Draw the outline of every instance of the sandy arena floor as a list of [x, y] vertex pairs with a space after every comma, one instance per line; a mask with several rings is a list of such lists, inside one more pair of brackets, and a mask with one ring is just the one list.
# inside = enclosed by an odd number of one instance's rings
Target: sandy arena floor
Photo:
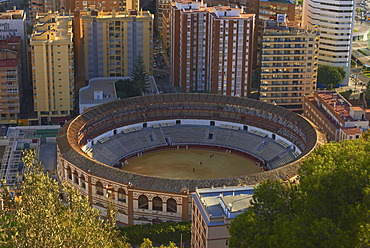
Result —
[[252, 161], [242, 157], [224, 152], [196, 149], [183, 149], [181, 150], [167, 150], [155, 152], [131, 159], [121, 168], [127, 171], [140, 174], [152, 176], [156, 176], [168, 178], [193, 179], [218, 178], [232, 177], [256, 173], [260, 172], [260, 167], [258, 166]]

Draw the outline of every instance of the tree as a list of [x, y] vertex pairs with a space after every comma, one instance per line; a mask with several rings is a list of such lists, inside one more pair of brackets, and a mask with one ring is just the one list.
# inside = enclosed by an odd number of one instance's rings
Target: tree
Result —
[[345, 78], [346, 74], [346, 73], [343, 68], [339, 67], [330, 66], [326, 65], [320, 65], [318, 69], [318, 79], [317, 77], [318, 82], [327, 86], [332, 85], [330, 86], [334, 86], [341, 83], [344, 78]]
[[148, 83], [149, 77], [146, 70], [144, 63], [143, 58], [141, 53], [138, 53], [136, 60], [134, 64], [133, 70], [131, 74], [131, 79], [134, 83], [134, 87], [138, 90], [142, 92], [146, 91], [149, 87]]
[[370, 172], [369, 168], [370, 162], [369, 154], [370, 150], [370, 142], [367, 134], [362, 139], [347, 141], [339, 143], [330, 143], [316, 149], [309, 158], [302, 163], [300, 171], [300, 185], [288, 183], [266, 181], [258, 186], [254, 194], [251, 207], [245, 212], [234, 219], [229, 229], [231, 237], [229, 244], [232, 247], [368, 247], [370, 240]]
[[118, 98], [122, 99], [130, 97], [138, 96], [141, 94], [141, 90], [136, 87], [135, 82], [129, 79], [124, 79], [126, 80], [119, 80], [115, 82], [115, 84], [117, 95]]
[[[24, 152], [23, 161], [27, 168], [24, 179], [19, 188], [19, 196], [14, 202], [14, 218], [3, 210], [0, 219], [9, 218], [13, 219], [8, 223], [12, 224], [13, 234], [10, 239], [5, 235], [0, 236], [3, 240], [0, 239], [6, 246], [13, 247], [128, 247], [128, 244], [120, 238], [111, 221], [103, 221], [98, 210], [91, 207], [87, 198], [82, 197], [70, 184], [64, 182], [61, 187], [57, 182], [44, 173], [40, 163], [35, 160], [36, 154], [35, 150], [28, 150]], [[65, 196], [65, 200], [60, 199], [60, 192], [64, 192]], [[6, 192], [3, 190], [1, 196], [7, 198]], [[8, 207], [6, 211], [12, 210]]]
[[346, 99], [349, 100], [353, 92], [352, 89], [349, 89], [349, 90], [342, 92], [339, 93]]

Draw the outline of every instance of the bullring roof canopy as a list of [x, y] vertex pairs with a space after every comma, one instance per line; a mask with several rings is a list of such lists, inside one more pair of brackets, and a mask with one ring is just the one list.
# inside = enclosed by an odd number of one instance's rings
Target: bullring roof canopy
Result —
[[317, 132], [310, 123], [302, 117], [281, 107], [246, 98], [207, 94], [168, 94], [152, 95], [130, 98], [111, 102], [95, 107], [80, 115], [63, 126], [57, 138], [58, 148], [63, 158], [83, 170], [97, 176], [122, 183], [127, 184], [131, 183], [135, 188], [172, 192], [182, 192], [185, 188], [194, 191], [196, 187], [200, 188], [225, 185], [230, 186], [241, 184], [255, 184], [267, 178], [277, 179], [296, 174], [297, 170], [297, 161], [277, 169], [256, 174], [230, 178], [208, 179], [177, 179], [153, 177], [131, 173], [101, 163], [93, 159], [80, 149], [90, 140], [108, 131], [121, 127], [133, 124], [159, 120], [178, 119], [197, 119], [225, 121], [255, 126], [279, 135], [290, 141], [302, 151], [300, 158], [305, 156], [313, 150], [317, 143]]

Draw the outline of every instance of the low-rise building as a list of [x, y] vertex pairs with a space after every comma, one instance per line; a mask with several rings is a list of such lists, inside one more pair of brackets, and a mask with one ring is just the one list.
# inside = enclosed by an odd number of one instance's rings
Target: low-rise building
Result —
[[230, 237], [228, 230], [228, 226], [235, 217], [248, 209], [254, 190], [254, 186], [239, 186], [237, 187], [209, 188], [203, 189], [197, 189], [192, 195], [192, 233], [191, 242], [193, 248], [219, 248], [228, 247], [228, 240]]
[[366, 110], [361, 107], [354, 106], [338, 93], [335, 91], [326, 91], [324, 92], [315, 92], [311, 95], [304, 98], [304, 116], [311, 120], [315, 124], [324, 132], [329, 142], [330, 141], [339, 141], [348, 139], [350, 140], [359, 138], [363, 133], [369, 129], [369, 122], [366, 118]]

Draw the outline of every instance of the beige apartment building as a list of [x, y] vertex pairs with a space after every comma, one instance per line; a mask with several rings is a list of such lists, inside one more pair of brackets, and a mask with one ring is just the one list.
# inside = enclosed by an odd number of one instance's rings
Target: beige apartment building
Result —
[[58, 123], [70, 118], [71, 111], [73, 110], [74, 96], [74, 65], [73, 60], [74, 56], [73, 51], [72, 17], [55, 14], [39, 14], [32, 34], [30, 43], [31, 47], [32, 73], [34, 97], [34, 108], [37, 113], [38, 118], [42, 124], [50, 122]]
[[321, 129], [326, 136], [328, 141], [334, 141], [338, 142], [342, 140], [351, 140], [359, 138], [364, 132], [368, 131], [369, 127], [369, 123], [368, 116], [370, 115], [370, 111], [358, 106], [354, 106], [345, 99], [345, 98], [335, 91], [323, 91], [321, 92], [313, 92], [313, 94], [304, 98], [304, 116], [310, 120]]
[[169, 48], [170, 42], [170, 17], [171, 1], [169, 0], [160, 0], [156, 1], [156, 11], [155, 24], [163, 43], [164, 47], [165, 48]]
[[241, 9], [224, 6], [207, 7], [203, 2], [191, 1], [181, 1], [171, 2], [171, 46], [171, 72], [170, 79], [172, 83], [180, 88], [182, 92], [202, 92], [206, 91], [218, 94], [247, 97], [250, 93], [252, 70], [253, 39], [254, 35], [255, 15], [242, 13]]
[[263, 33], [261, 61], [262, 61], [261, 67], [260, 100], [262, 101], [279, 105], [293, 111], [303, 111], [303, 97], [309, 95], [316, 90], [317, 71], [318, 33], [301, 29], [292, 23], [286, 22], [277, 23], [279, 22], [267, 21]]
[[153, 40], [153, 22], [154, 16], [148, 11], [136, 11], [116, 12], [83, 12], [79, 15], [82, 20], [83, 38], [83, 42], [79, 42], [83, 47], [85, 63], [85, 69], [86, 79], [90, 79], [96, 77], [123, 77], [131, 75], [136, 58], [140, 55], [143, 57], [145, 68], [150, 76], [152, 73]]
[[65, 8], [67, 12], [70, 11], [76, 11], [74, 10], [81, 11], [102, 11], [106, 12], [115, 11], [122, 11], [138, 9], [138, 1], [134, 0], [113, 0], [115, 1], [107, 0], [95, 0], [91, 1], [73, 0], [64, 0], [65, 2]]
[[0, 40], [0, 118], [1, 116], [0, 124], [17, 124], [17, 119], [19, 118], [20, 110], [20, 99], [22, 87], [22, 69], [21, 52], [22, 42], [20, 36], [15, 36], [9, 38], [5, 40]]
[[191, 248], [227, 248], [230, 235], [228, 231], [228, 226], [237, 215], [246, 211], [250, 204], [254, 190], [254, 186], [240, 186], [236, 187], [211, 188], [197, 189], [192, 195], [192, 219], [191, 242]]

